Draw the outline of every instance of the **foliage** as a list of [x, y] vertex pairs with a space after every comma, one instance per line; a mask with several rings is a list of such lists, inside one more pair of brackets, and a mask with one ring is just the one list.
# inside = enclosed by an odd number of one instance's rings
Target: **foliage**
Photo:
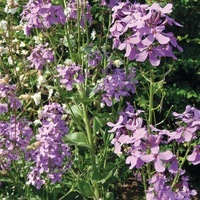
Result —
[[6, 199], [16, 199], [20, 198], [35, 199], [100, 199], [109, 200], [116, 199], [116, 187], [133, 174], [135, 180], [142, 183], [145, 199], [160, 199], [164, 198], [179, 199], [189, 198], [196, 195], [196, 191], [190, 187], [188, 178], [184, 174], [184, 165], [188, 163], [196, 166], [200, 163], [199, 154], [199, 145], [200, 113], [198, 106], [200, 102], [199, 91], [199, 37], [198, 20], [199, 12], [198, 8], [199, 2], [194, 0], [173, 1], [173, 14], [169, 15], [172, 11], [172, 4], [165, 0], [159, 1], [160, 5], [149, 0], [138, 3], [134, 1], [121, 3], [114, 1], [47, 0], [13, 1], [0, 2], [0, 51], [0, 178], [1, 188], [0, 197]]

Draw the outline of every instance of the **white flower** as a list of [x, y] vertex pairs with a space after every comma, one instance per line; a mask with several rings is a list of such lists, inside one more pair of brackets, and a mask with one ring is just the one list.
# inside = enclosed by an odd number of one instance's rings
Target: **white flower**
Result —
[[91, 38], [93, 41], [96, 37], [96, 31], [93, 29], [91, 33]]
[[120, 60], [115, 60], [113, 63], [118, 69], [123, 63], [124, 62]]
[[20, 47], [25, 47], [26, 46], [24, 42], [20, 42]]
[[13, 8], [9, 8], [7, 5], [4, 10], [7, 14], [8, 13], [15, 14], [17, 12], [18, 8], [19, 7]]
[[16, 43], [20, 41], [16, 38], [11, 41], [14, 43]]
[[7, 30], [7, 21], [3, 20], [1, 20], [0, 23], [0, 30]]
[[37, 107], [40, 103], [41, 99], [41, 92], [37, 92], [39, 93], [36, 93], [30, 97], [34, 100], [34, 101]]
[[42, 86], [41, 85], [46, 83], [47, 81], [45, 77], [41, 75], [39, 75], [37, 81], [38, 83], [38, 87]]
[[68, 66], [74, 64], [74, 62], [70, 59], [66, 59], [64, 62], [64, 64]]
[[2, 46], [0, 46], [0, 55], [6, 54], [7, 52], [7, 48], [5, 48]]
[[101, 102], [100, 105], [101, 108], [104, 108], [105, 106], [105, 104]]
[[41, 118], [42, 117], [42, 113], [43, 111], [42, 110], [38, 110], [37, 112], [38, 114], [38, 118]]
[[49, 94], [48, 95], [48, 100], [52, 97], [53, 93], [53, 89], [51, 88], [52, 89], [48, 89]]
[[67, 17], [71, 12], [72, 9], [70, 7], [66, 7], [66, 10], [65, 8], [64, 12]]
[[42, 42], [42, 37], [40, 36], [34, 36], [33, 39], [35, 40], [35, 44], [41, 44]]
[[29, 52], [25, 50], [22, 50], [21, 53], [23, 55], [27, 55]]
[[13, 61], [10, 55], [8, 58], [8, 63], [11, 65], [13, 65]]
[[7, 14], [8, 13], [15, 14], [17, 12], [19, 4], [18, 5], [18, 0], [7, 0], [7, 4], [4, 10]]
[[38, 119], [33, 122], [35, 126], [36, 125], [41, 125], [43, 123]]

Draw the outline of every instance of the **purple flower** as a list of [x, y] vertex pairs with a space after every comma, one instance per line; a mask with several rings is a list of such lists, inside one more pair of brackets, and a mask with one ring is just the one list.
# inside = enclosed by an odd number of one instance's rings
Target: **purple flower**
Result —
[[1, 105], [1, 112], [4, 113], [2, 112], [7, 112], [8, 110], [7, 106], [8, 107], [9, 106], [14, 109], [16, 110], [20, 108], [22, 107], [20, 106], [22, 106], [20, 101], [17, 97], [15, 93], [16, 89], [16, 86], [15, 85], [11, 85], [6, 83], [0, 83], [0, 96], [2, 104]]
[[108, 75], [99, 82], [101, 83], [98, 84], [96, 92], [101, 91], [103, 92], [102, 97], [102, 103], [105, 103], [108, 107], [112, 106], [113, 102], [113, 98], [114, 99], [119, 102], [121, 97], [129, 96], [130, 93], [135, 93], [135, 83], [136, 85], [137, 81], [135, 81], [135, 70], [133, 67], [132, 70], [130, 74], [126, 76], [126, 74], [124, 70], [120, 69], [115, 69], [112, 75]]
[[30, 35], [31, 30], [35, 28], [42, 28], [42, 29], [46, 28], [50, 28], [52, 25], [57, 24], [65, 24], [66, 22], [66, 16], [65, 16], [63, 8], [60, 6], [53, 6], [50, 1], [50, 0], [45, 1], [41, 0], [30, 0], [26, 6], [24, 6], [24, 9], [22, 13], [21, 14], [22, 18], [21, 21], [24, 22], [25, 22], [25, 33], [26, 35]]
[[86, 0], [87, 1], [79, 1], [79, 8], [78, 8], [77, 1], [75, 0], [70, 0], [67, 5], [66, 12], [66, 16], [67, 20], [78, 20], [78, 13], [77, 8], [79, 9], [79, 12], [81, 12], [80, 19], [80, 24], [83, 29], [85, 27], [85, 23], [88, 23], [90, 25], [92, 24], [92, 20], [91, 7], [89, 4], [90, 3]]
[[139, 148], [134, 148], [132, 149], [131, 149], [129, 153], [130, 153], [130, 157], [129, 155], [126, 159], [126, 164], [131, 164], [129, 168], [129, 169], [133, 169], [135, 167], [138, 169], [142, 167], [144, 164], [144, 162], [141, 158], [141, 157], [143, 154]]
[[156, 171], [159, 172], [163, 172], [165, 171], [165, 167], [163, 163], [163, 162], [167, 162], [171, 160], [173, 157], [174, 156], [171, 151], [167, 151], [159, 153], [159, 148], [158, 146], [156, 147], [151, 148], [151, 152], [150, 154], [142, 155], [141, 158], [144, 162], [148, 163], [154, 161], [154, 166]]
[[30, 123], [26, 120], [24, 119], [18, 120], [13, 116], [11, 116], [9, 121], [8, 122], [2, 121], [0, 121], [0, 141], [1, 139], [0, 146], [0, 151], [1, 163], [0, 165], [2, 169], [9, 169], [10, 165], [11, 165], [12, 161], [18, 160], [22, 157], [23, 159], [26, 154], [26, 149], [30, 143], [31, 138], [33, 134], [31, 128], [29, 127]]
[[40, 114], [40, 119], [42, 123], [41, 127], [38, 129], [38, 133], [35, 139], [39, 144], [35, 149], [30, 149], [29, 154], [30, 158], [28, 159], [35, 164], [31, 171], [28, 175], [28, 180], [27, 184], [32, 184], [39, 190], [44, 183], [47, 178], [53, 183], [60, 181], [63, 173], [71, 166], [71, 154], [70, 149], [62, 140], [65, 135], [68, 134], [68, 128], [65, 121], [62, 118], [64, 111], [62, 107], [57, 103], [53, 103], [49, 105], [45, 105], [43, 110]]
[[172, 4], [167, 4], [163, 9], [157, 2], [150, 6], [137, 3], [132, 4], [128, 1], [125, 3], [121, 3], [113, 8], [112, 21], [112, 25], [110, 29], [111, 35], [114, 41], [113, 48], [117, 48], [120, 50], [126, 49], [125, 57], [126, 57], [130, 60], [135, 60], [141, 62], [143, 62], [148, 59], [152, 66], [158, 66], [162, 57], [171, 57], [174, 59], [176, 59], [172, 51], [172, 47], [175, 47], [182, 51], [182, 49], [177, 43], [177, 41], [172, 32], [166, 32], [165, 29], [166, 24], [172, 25], [173, 24], [181, 26], [169, 17], [166, 15], [172, 12]]
[[200, 145], [196, 145], [198, 146], [194, 147], [193, 151], [191, 155], [188, 155], [187, 160], [188, 158], [188, 161], [192, 162], [192, 164], [196, 165], [200, 163]]
[[107, 6], [111, 8], [112, 8], [118, 3], [122, 1], [119, 0], [109, 0], [109, 4], [108, 2], [107, 4], [108, 1], [104, 0], [101, 0], [100, 5], [101, 6]]
[[96, 50], [95, 51], [90, 53], [89, 55], [88, 53], [88, 65], [90, 68], [94, 68], [101, 62], [102, 58], [100, 51]]
[[48, 44], [42, 45], [43, 44], [39, 44], [37, 47], [32, 50], [31, 55], [27, 58], [31, 63], [30, 67], [32, 67], [38, 70], [42, 70], [44, 66], [50, 62], [53, 62], [54, 60], [54, 54], [51, 49], [52, 48], [47, 48]]
[[84, 76], [82, 72], [82, 70], [80, 66], [75, 64], [76, 63], [72, 63], [72, 64], [64, 66], [65, 65], [61, 65], [57, 66], [57, 70], [59, 74], [57, 75], [60, 77], [60, 81], [62, 85], [64, 85], [67, 91], [71, 91], [73, 88], [75, 84], [79, 84], [84, 82]]
[[200, 110], [197, 109], [188, 105], [183, 113], [179, 114], [177, 112], [173, 112], [173, 115], [177, 118], [175, 119], [180, 119], [184, 122], [190, 126], [197, 126], [199, 130], [200, 126]]
[[122, 124], [122, 123], [124, 120], [123, 116], [120, 116], [118, 122], [115, 124], [111, 122], [108, 122], [107, 125], [114, 128], [112, 128], [112, 129], [107, 132], [115, 132], [116, 130], [121, 128], [125, 126], [123, 125]]
[[2, 114], [6, 112], [8, 112], [8, 104], [6, 103], [0, 103], [0, 114]]

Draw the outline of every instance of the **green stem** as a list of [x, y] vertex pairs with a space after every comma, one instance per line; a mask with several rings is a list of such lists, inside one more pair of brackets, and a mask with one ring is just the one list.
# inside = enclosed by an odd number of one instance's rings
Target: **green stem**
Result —
[[154, 99], [153, 95], [154, 93], [153, 88], [154, 90], [153, 86], [154, 82], [154, 76], [152, 68], [150, 71], [150, 81], [149, 96], [149, 108], [148, 121], [148, 125], [154, 124], [153, 123], [153, 109], [154, 111], [153, 104]]
[[[94, 140], [93, 134], [92, 134], [90, 126], [89, 121], [87, 110], [86, 104], [85, 106], [83, 103], [83, 116], [86, 130], [88, 141], [90, 145], [90, 150], [91, 162], [93, 169], [93, 171], [96, 167], [95, 155]], [[97, 183], [93, 183], [94, 188], [95, 200], [98, 200], [100, 197], [99, 191], [99, 187]]]
[[69, 35], [69, 31], [67, 30], [69, 30], [69, 26], [68, 23], [67, 23], [64, 29], [65, 29], [65, 33], [67, 41], [68, 47], [70, 58], [74, 57], [72, 56], [73, 54], [72, 53], [72, 49]]
[[[154, 82], [154, 77], [153, 70], [151, 67], [150, 72], [150, 81], [149, 85], [150, 83], [149, 92], [149, 103], [148, 110], [149, 108], [148, 112], [149, 110], [148, 115], [148, 134], [152, 133], [151, 132], [150, 125], [154, 124], [153, 123], [153, 100], [154, 100], [153, 96], [154, 92], [153, 90], [154, 90], [153, 86]], [[147, 163], [147, 167], [148, 179], [152, 178], [151, 177], [151, 167], [150, 163]], [[150, 150], [151, 151], [149, 147], [147, 149], [147, 154], [150, 154]]]
[[76, 0], [77, 4], [77, 21], [78, 35], [78, 55], [80, 55], [80, 54], [81, 40], [80, 42], [81, 36], [80, 25], [81, 15], [80, 10], [81, 12], [80, 7], [80, 5], [79, 0]]
[[[189, 144], [186, 151], [184, 158], [183, 158], [181, 163], [179, 167], [179, 170], [181, 170], [185, 162], [190, 151], [191, 145], [191, 143], [189, 143]], [[172, 183], [171, 188], [171, 189], [175, 189], [174, 188], [176, 184], [179, 180], [180, 174], [180, 172], [178, 172], [175, 177]]]

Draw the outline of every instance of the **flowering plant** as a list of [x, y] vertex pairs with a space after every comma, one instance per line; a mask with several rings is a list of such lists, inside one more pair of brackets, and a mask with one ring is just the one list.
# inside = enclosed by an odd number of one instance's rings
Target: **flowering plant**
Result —
[[[95, 1], [92, 5], [90, 1], [71, 0], [67, 1], [41, 0], [29, 0], [25, 5], [21, 6], [18, 1], [8, 1], [5, 6], [6, 20], [0, 22], [1, 39], [0, 58], [2, 65], [0, 81], [0, 125], [1, 129], [0, 138], [0, 175], [8, 177], [8, 183], [2, 179], [2, 186], [5, 190], [2, 197], [24, 198], [57, 199], [73, 199], [77, 198], [88, 199], [115, 199], [112, 186], [120, 179], [120, 167], [128, 168], [140, 177], [137, 181], [141, 182], [144, 191], [143, 195], [147, 200], [166, 199], [190, 199], [198, 193], [189, 184], [189, 180], [184, 169], [184, 164], [188, 162], [197, 166], [200, 162], [199, 148], [200, 111], [193, 106], [187, 105], [183, 113], [173, 112], [175, 124], [169, 129], [164, 123], [172, 108], [168, 112], [164, 119], [158, 120], [157, 115], [161, 112], [165, 97], [163, 90], [166, 76], [172, 71], [169, 59], [178, 60], [174, 50], [184, 51], [179, 45], [175, 35], [168, 30], [173, 26], [182, 26], [168, 15], [172, 12], [173, 5], [169, 3], [164, 6], [154, 3], [152, 5], [111, 0]], [[99, 19], [92, 9], [96, 6], [109, 18]], [[20, 20], [14, 20], [14, 16], [20, 16]], [[143, 94], [146, 102], [141, 101]]]

